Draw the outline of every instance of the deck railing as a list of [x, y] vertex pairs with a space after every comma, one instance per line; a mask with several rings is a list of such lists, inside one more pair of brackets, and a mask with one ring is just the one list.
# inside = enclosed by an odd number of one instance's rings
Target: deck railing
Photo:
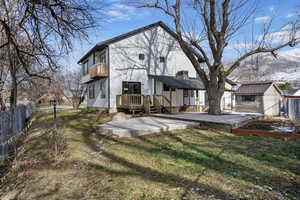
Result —
[[156, 106], [171, 106], [171, 102], [168, 98], [163, 95], [153, 95], [153, 104]]
[[121, 95], [117, 95], [116, 98], [116, 102], [117, 108], [129, 109], [144, 110], [144, 111], [149, 112], [150, 111], [150, 107], [154, 106], [158, 111], [162, 111], [162, 107], [168, 110], [168, 108], [172, 106], [170, 100], [163, 95], [152, 95], [132, 94], [123, 94]]
[[167, 109], [170, 108], [172, 107], [171, 101], [168, 98], [163, 95], [153, 95], [153, 104], [157, 109], [161, 111], [163, 107], [164, 108], [168, 110], [167, 111], [171, 112]]
[[103, 63], [99, 62], [97, 63], [95, 63], [91, 68], [89, 73], [91, 78], [102, 77], [107, 77], [108, 75], [108, 67], [107, 63]]
[[116, 103], [117, 107], [136, 106], [142, 106], [144, 105], [145, 95], [135, 94], [124, 94], [120, 95], [117, 95], [116, 98]]

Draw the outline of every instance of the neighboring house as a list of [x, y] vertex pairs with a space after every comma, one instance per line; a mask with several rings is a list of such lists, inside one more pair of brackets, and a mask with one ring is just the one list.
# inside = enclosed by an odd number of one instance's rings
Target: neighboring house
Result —
[[[207, 105], [207, 101], [205, 89], [201, 81], [197, 77], [195, 69], [186, 56], [175, 39], [174, 32], [168, 26], [161, 22], [159, 22], [135, 30], [102, 42], [96, 45], [80, 59], [78, 63], [81, 64], [83, 74], [82, 83], [86, 84], [88, 89], [87, 98], [87, 106], [105, 109], [114, 112], [118, 110], [144, 110], [149, 111], [153, 109], [157, 110], [178, 111], [182, 110], [199, 111]], [[227, 79], [226, 86], [226, 90], [222, 102], [222, 109], [231, 109], [233, 98], [232, 91], [235, 83]]]
[[63, 96], [59, 98], [58, 99], [55, 95], [51, 94], [45, 94], [37, 100], [37, 103], [40, 104], [50, 104], [52, 100], [55, 100], [59, 103], [57, 104], [71, 104], [71, 103], [67, 98]]
[[265, 115], [271, 116], [275, 116], [280, 115], [280, 111], [282, 99], [282, 92], [274, 82], [257, 82], [253, 83], [249, 83], [243, 84], [239, 87], [235, 93], [236, 97], [236, 111], [241, 112], [248, 112], [261, 113]]
[[299, 97], [300, 95], [300, 89], [293, 89], [291, 90], [282, 90], [284, 96], [287, 97]]
[[294, 120], [297, 120], [300, 124], [300, 89], [295, 89], [291, 90], [283, 90], [283, 94], [285, 98], [284, 97], [283, 105], [285, 114], [290, 118]]

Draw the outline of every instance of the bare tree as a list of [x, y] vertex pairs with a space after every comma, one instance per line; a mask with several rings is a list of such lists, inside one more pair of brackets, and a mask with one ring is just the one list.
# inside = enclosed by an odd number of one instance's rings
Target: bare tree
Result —
[[62, 87], [64, 96], [68, 99], [69, 102], [71, 102], [74, 109], [78, 109], [82, 102], [83, 102], [86, 92], [86, 87], [83, 86], [85, 85], [81, 83], [82, 73], [80, 69], [75, 70], [77, 71], [67, 71], [62, 73], [58, 75], [58, 78], [57, 78]]
[[[16, 106], [17, 102], [17, 74], [21, 72], [26, 74], [31, 77], [45, 78], [49, 79], [46, 72], [57, 70], [59, 66], [57, 62], [59, 57], [69, 52], [72, 48], [72, 40], [75, 38], [83, 38], [87, 37], [86, 29], [96, 27], [96, 16], [95, 14], [96, 8], [90, 6], [90, 1], [86, 0], [52, 0], [46, 1], [38, 0], [34, 1], [24, 0], [0, 0], [0, 32], [2, 38], [0, 42], [0, 49], [4, 49], [8, 53], [7, 60], [12, 85], [11, 100], [10, 99], [11, 106]], [[35, 71], [31, 70], [31, 65], [35, 66]]]
[[[229, 67], [225, 67], [224, 62], [224, 53], [229, 43], [240, 30], [248, 23], [254, 12], [253, 1], [243, 0], [187, 0], [183, 1], [179, 0], [133, 0], [129, 2], [136, 4], [135, 5], [140, 8], [152, 8], [161, 10], [165, 14], [173, 19], [175, 27], [175, 37], [184, 52], [192, 64], [207, 89], [209, 105], [209, 113], [215, 115], [221, 114], [221, 109], [220, 107], [221, 99], [224, 93], [226, 78], [237, 68], [241, 66], [241, 62], [253, 55], [263, 53], [270, 53], [276, 56], [276, 51], [287, 46], [294, 46], [300, 41], [296, 38], [297, 26], [294, 24], [287, 41], [281, 41], [281, 43], [276, 45], [268, 42], [270, 26], [264, 27], [262, 36], [256, 39], [256, 45], [243, 54], [238, 57]], [[206, 67], [200, 64], [205, 63]]]
[[44, 95], [49, 95], [49, 92], [52, 88], [51, 82], [48, 80], [35, 77], [28, 77], [28, 79], [23, 79], [23, 81], [19, 82], [18, 85], [18, 91], [20, 91], [18, 95], [18, 100], [26, 100], [32, 102], [36, 102]]

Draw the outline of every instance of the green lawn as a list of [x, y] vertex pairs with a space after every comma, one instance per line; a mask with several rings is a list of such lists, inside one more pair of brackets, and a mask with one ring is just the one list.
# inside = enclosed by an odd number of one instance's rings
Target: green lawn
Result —
[[1, 190], [4, 195], [9, 191], [21, 199], [123, 199], [137, 200], [152, 199], [201, 199], [205, 200], [214, 199], [266, 200], [289, 199], [300, 199], [300, 141], [279, 139], [251, 136], [238, 136], [223, 132], [193, 129], [164, 133], [158, 136], [149, 136], [131, 139], [119, 139], [101, 136], [97, 131], [97, 125], [110, 120], [112, 116], [106, 115], [99, 115], [95, 112], [81, 111], [59, 111], [59, 134], [63, 135], [61, 155], [54, 157], [49, 134], [46, 130], [52, 126], [52, 112], [40, 111], [35, 116], [30, 135], [20, 150], [18, 157], [18, 163], [3, 179]]

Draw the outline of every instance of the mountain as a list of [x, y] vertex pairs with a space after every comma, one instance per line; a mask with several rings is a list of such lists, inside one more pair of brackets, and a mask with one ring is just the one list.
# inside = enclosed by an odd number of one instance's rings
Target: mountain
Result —
[[238, 82], [261, 81], [272, 80], [278, 82], [290, 82], [295, 87], [300, 88], [300, 48], [295, 49], [286, 51], [282, 51], [277, 54], [277, 58], [271, 55], [260, 55], [254, 56], [250, 58], [243, 62], [241, 67], [234, 71], [230, 78]]

